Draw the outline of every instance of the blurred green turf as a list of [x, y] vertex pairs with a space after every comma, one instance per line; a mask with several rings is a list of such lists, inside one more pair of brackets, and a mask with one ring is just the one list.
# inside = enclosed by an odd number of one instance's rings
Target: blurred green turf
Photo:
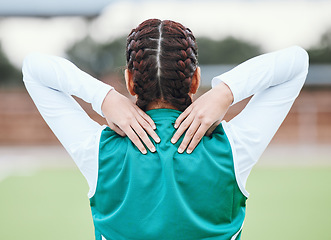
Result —
[[[247, 213], [242, 238], [244, 240], [293, 240], [330, 239], [331, 233], [331, 186], [331, 167], [324, 167], [301, 168], [297, 167], [285, 168], [272, 168], [260, 167], [253, 170], [249, 179], [247, 188], [251, 195], [247, 203]], [[1, 201], [0, 208], [0, 239], [11, 240], [40, 240], [63, 240], [70, 239], [89, 240], [93, 239], [93, 229], [87, 194], [88, 188], [85, 180], [77, 170], [69, 170], [59, 169], [55, 170], [45, 170], [26, 176], [11, 176], [0, 182]]]
[[67, 170], [46, 170], [38, 172], [30, 176], [11, 176], [0, 183], [1, 200], [0, 209], [0, 240], [17, 240], [21, 239], [32, 240], [63, 240], [70, 239], [89, 240], [93, 239], [93, 229], [89, 206], [89, 202], [87, 196], [88, 187], [86, 181], [77, 170]]

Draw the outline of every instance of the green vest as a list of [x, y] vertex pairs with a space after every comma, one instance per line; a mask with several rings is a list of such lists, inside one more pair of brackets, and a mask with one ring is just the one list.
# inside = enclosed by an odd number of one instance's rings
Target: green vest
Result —
[[[154, 142], [157, 151], [153, 153], [149, 152], [145, 155], [141, 154], [131, 141], [126, 137], [121, 137], [108, 127], [103, 130], [100, 140], [98, 178], [96, 191], [90, 202], [97, 240], [101, 239], [101, 234], [108, 240], [189, 240], [212, 239], [223, 240], [240, 239], [240, 232], [245, 216], [246, 197], [241, 192], [236, 181], [232, 152], [230, 144], [221, 124], [216, 128], [211, 136], [204, 136], [199, 144], [191, 154], [179, 154], [177, 150], [183, 137], [175, 144], [169, 142], [175, 131], [173, 126], [177, 117], [180, 115], [180, 111], [169, 109], [156, 109], [145, 112], [154, 120], [157, 127], [156, 131], [162, 141], [158, 144]], [[232, 238], [235, 234], [238, 237]]]

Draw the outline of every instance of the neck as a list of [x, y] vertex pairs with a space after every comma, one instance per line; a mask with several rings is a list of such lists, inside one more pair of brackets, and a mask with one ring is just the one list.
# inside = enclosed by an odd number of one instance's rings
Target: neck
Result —
[[151, 102], [147, 105], [146, 110], [146, 111], [154, 109], [166, 108], [178, 110], [178, 109], [171, 104], [166, 101], [162, 100], [159, 100]]

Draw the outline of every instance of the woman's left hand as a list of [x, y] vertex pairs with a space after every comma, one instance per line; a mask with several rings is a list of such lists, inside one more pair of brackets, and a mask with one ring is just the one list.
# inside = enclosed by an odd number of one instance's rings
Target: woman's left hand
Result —
[[182, 153], [187, 148], [187, 153], [191, 153], [200, 141], [204, 135], [210, 135], [217, 126], [226, 113], [229, 107], [233, 101], [233, 96], [231, 91], [229, 87], [224, 83], [220, 83], [220, 84], [207, 92], [201, 96], [188, 107], [177, 119], [174, 127], [178, 128], [171, 140], [172, 143], [176, 143], [183, 133], [186, 131], [184, 138], [179, 147], [177, 152]]
[[137, 147], [143, 154], [147, 153], [146, 149], [143, 143], [146, 145], [151, 152], [155, 152], [155, 147], [149, 138], [147, 134], [148, 134], [153, 138], [156, 143], [160, 142], [160, 139], [154, 130], [156, 128], [155, 124], [151, 118], [143, 111], [136, 105], [126, 97], [119, 93], [113, 89], [106, 96], [102, 105], [102, 111], [105, 117], [110, 128], [120, 135], [123, 136], [128, 136], [129, 138]]

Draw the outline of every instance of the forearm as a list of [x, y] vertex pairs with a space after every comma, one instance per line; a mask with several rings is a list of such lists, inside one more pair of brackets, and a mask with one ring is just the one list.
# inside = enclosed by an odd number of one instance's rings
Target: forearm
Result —
[[91, 103], [94, 110], [102, 116], [101, 106], [104, 99], [107, 94], [112, 88], [112, 87], [96, 79], [82, 71], [73, 64], [67, 60], [59, 57], [39, 54], [31, 54], [25, 58], [23, 65], [23, 70], [24, 82], [32, 82], [35, 84], [59, 91], [69, 95], [73, 95], [78, 97], [89, 103]]
[[298, 88], [301, 88], [304, 82], [305, 78], [297, 78], [296, 76], [303, 74], [303, 75], [307, 74], [308, 68], [308, 56], [305, 50], [296, 46], [270, 53], [261, 55], [251, 59], [239, 65], [230, 71], [216, 77], [212, 81], [212, 85], [213, 87], [217, 86], [220, 82], [224, 82], [231, 90], [234, 96], [234, 104], [242, 100], [266, 89], [292, 80], [298, 81]]

